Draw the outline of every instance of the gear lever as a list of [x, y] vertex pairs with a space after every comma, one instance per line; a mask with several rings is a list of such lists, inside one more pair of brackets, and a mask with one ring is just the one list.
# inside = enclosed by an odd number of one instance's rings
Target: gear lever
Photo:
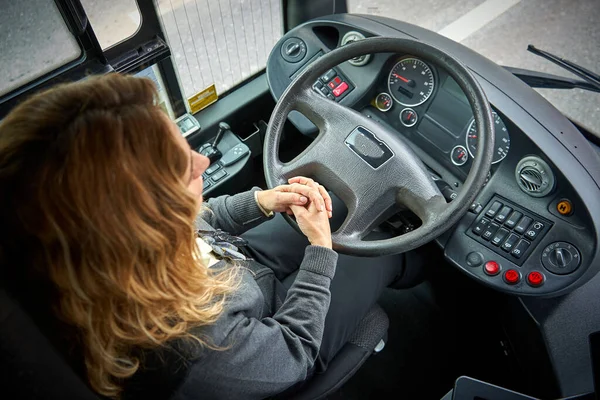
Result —
[[217, 134], [213, 142], [212, 146], [216, 148], [218, 144], [222, 139], [224, 135], [225, 131], [231, 130], [230, 126], [225, 122], [220, 122], [219, 125], [219, 129]]
[[221, 158], [222, 154], [220, 150], [218, 150], [217, 146], [222, 139], [226, 131], [231, 129], [229, 125], [225, 122], [220, 122], [218, 132], [212, 144], [211, 143], [207, 143], [203, 145], [199, 148], [199, 153], [209, 158], [211, 164]]

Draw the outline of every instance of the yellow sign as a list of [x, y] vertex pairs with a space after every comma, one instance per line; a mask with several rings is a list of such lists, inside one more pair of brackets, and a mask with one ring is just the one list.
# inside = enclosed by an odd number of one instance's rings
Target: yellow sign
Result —
[[218, 100], [218, 97], [214, 83], [206, 89], [189, 98], [188, 97], [188, 101], [191, 113], [194, 114], [212, 104]]

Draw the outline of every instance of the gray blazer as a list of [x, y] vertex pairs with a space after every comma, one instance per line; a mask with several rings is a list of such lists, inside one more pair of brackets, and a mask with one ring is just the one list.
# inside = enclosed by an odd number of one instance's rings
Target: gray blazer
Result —
[[[324, 323], [330, 302], [329, 286], [334, 275], [337, 261], [337, 252], [318, 246], [308, 246], [298, 274], [285, 299], [277, 299], [275, 279], [272, 270], [253, 261], [247, 264], [247, 268], [243, 269], [240, 287], [229, 300], [225, 311], [214, 325], [202, 328], [192, 333], [204, 336], [222, 350], [213, 350], [179, 342], [172, 344], [157, 357], [147, 357], [150, 364], [154, 359], [154, 366], [140, 372], [134, 381], [139, 389], [154, 398], [160, 397], [178, 399], [261, 399], [274, 395], [307, 378], [318, 355], [323, 333]], [[256, 204], [253, 191], [260, 189], [255, 188], [250, 191], [231, 196], [223, 196], [209, 200], [206, 204], [208, 209], [199, 218], [197, 225], [203, 229], [208, 225], [237, 235], [267, 220]], [[216, 267], [227, 267], [222, 260]], [[130, 391], [126, 387], [125, 394], [132, 394], [136, 390]], [[151, 388], [157, 388], [153, 393], [148, 393]]]

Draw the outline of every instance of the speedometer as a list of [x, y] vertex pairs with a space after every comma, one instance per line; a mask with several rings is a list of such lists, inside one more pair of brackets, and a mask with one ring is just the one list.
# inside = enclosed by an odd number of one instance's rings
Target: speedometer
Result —
[[[495, 135], [495, 151], [492, 163], [493, 165], [503, 160], [507, 155], [510, 148], [510, 139], [507, 128], [502, 120], [494, 110], [493, 115]], [[469, 126], [466, 142], [469, 153], [474, 159], [477, 149], [479, 136], [474, 119]]]
[[404, 58], [394, 65], [389, 75], [388, 84], [389, 92], [397, 102], [404, 106], [413, 107], [424, 103], [430, 97], [433, 92], [435, 82], [431, 68], [426, 63], [419, 59], [415, 58]]

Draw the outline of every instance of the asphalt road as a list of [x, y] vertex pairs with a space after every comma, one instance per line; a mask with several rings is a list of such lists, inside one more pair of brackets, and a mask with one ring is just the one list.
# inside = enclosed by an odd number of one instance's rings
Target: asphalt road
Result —
[[[542, 71], [565, 76], [573, 75], [526, 51], [527, 45], [532, 44], [578, 63], [587, 68], [600, 73], [600, 0], [348, 0], [350, 12], [381, 15], [407, 21], [445, 35], [471, 48], [499, 64]], [[281, 13], [279, 0], [155, 0], [173, 52], [181, 83], [186, 95], [190, 96], [216, 82], [219, 94], [263, 68], [271, 48], [281, 35]], [[49, 23], [47, 7], [32, 7], [30, 2], [45, 2], [45, 0], [29, 0], [17, 3], [26, 13], [20, 13], [11, 6], [12, 12], [0, 12], [0, 63], [10, 68], [0, 68], [0, 81], [22, 77], [29, 66], [47, 65], [53, 53], [58, 57], [65, 48], [64, 33]], [[134, 33], [140, 21], [135, 0], [82, 0], [101, 44], [108, 47]], [[575, 90], [540, 90], [541, 94], [568, 116], [600, 133], [600, 94]], [[11, 47], [6, 37], [7, 32], [17, 36], [20, 30], [28, 30], [28, 36]], [[12, 0], [0, 0], [3, 5]]]

